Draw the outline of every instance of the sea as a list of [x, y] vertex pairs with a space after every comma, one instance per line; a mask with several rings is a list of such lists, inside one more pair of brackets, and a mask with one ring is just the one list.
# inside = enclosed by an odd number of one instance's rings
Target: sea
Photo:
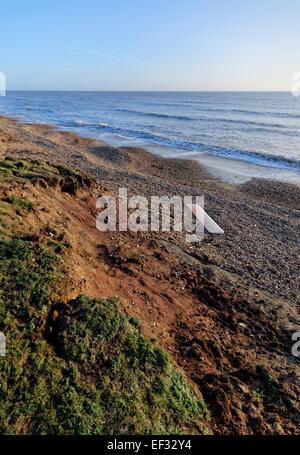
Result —
[[99, 139], [116, 146], [138, 146], [165, 157], [193, 159], [198, 161], [222, 178], [229, 180], [234, 177], [241, 181], [254, 177], [262, 177], [294, 182], [298, 184], [300, 180], [300, 97], [295, 97], [291, 92], [132, 92], [32, 91], [8, 91], [6, 96], [0, 97], [0, 114], [9, 116], [27, 123], [48, 124], [60, 130], [75, 132], [81, 136]]

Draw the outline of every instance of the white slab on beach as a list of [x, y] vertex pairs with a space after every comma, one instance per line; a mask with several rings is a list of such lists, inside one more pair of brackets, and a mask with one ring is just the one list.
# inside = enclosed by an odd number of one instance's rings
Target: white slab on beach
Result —
[[214, 234], [224, 234], [224, 232], [212, 218], [206, 213], [202, 207], [197, 204], [186, 204], [187, 207], [191, 210], [193, 214], [200, 222], [209, 233]]

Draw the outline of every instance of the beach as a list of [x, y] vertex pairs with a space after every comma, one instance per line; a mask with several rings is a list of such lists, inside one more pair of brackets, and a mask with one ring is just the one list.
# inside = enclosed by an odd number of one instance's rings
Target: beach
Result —
[[[21, 124], [13, 120], [1, 117], [0, 122], [1, 135], [0, 154], [62, 163], [86, 171], [89, 175], [98, 179], [106, 189], [115, 192], [121, 187], [127, 187], [129, 194], [150, 196], [155, 195], [205, 196], [205, 209], [225, 231], [225, 235], [221, 237], [206, 236], [200, 246], [187, 246], [202, 259], [242, 276], [245, 281], [270, 292], [275, 296], [289, 299], [292, 303], [296, 303], [298, 288], [298, 276], [297, 241], [299, 233], [300, 187], [294, 185], [268, 180], [254, 179], [241, 185], [232, 185], [224, 183], [211, 175], [197, 162], [190, 160], [162, 158], [139, 148], [128, 147], [118, 148], [112, 147], [100, 141], [83, 138], [71, 133], [59, 132], [46, 125]], [[175, 235], [173, 241], [181, 244], [182, 238]]]
[[[73, 133], [58, 131], [47, 125], [22, 124], [12, 119], [0, 117], [0, 158], [41, 160], [53, 164], [63, 164], [84, 172], [97, 183], [93, 195], [88, 196], [82, 191], [72, 199], [69, 195], [64, 207], [72, 222], [68, 232], [73, 247], [67, 264], [70, 278], [66, 292], [66, 299], [75, 298], [79, 291], [106, 298], [116, 294], [127, 312], [141, 320], [143, 333], [157, 339], [186, 374], [190, 383], [198, 387], [212, 411], [211, 431], [218, 434], [289, 433], [297, 432], [297, 425], [291, 416], [299, 406], [299, 365], [291, 353], [291, 334], [300, 329], [299, 310], [299, 263], [297, 254], [299, 233], [300, 188], [295, 185], [271, 180], [253, 179], [237, 186], [223, 182], [195, 161], [160, 157], [141, 148], [131, 147], [112, 147], [101, 141], [80, 137]], [[116, 196], [120, 187], [127, 188], [129, 196], [204, 196], [206, 211], [225, 232], [219, 236], [206, 233], [202, 241], [194, 244], [185, 242], [185, 233], [99, 233], [92, 224], [96, 217], [95, 202], [100, 194]], [[271, 371], [289, 400], [295, 401], [293, 409], [264, 401], [264, 407], [252, 401], [253, 391], [257, 385], [259, 365]], [[37, 199], [39, 193], [50, 214], [36, 215], [55, 219], [58, 205], [61, 214], [64, 209], [63, 196], [48, 182], [23, 189], [24, 193]], [[134, 250], [135, 260], [131, 255]]]

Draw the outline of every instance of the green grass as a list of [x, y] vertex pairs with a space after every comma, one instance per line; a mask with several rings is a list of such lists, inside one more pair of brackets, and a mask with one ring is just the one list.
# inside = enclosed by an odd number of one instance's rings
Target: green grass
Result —
[[67, 176], [79, 176], [83, 175], [82, 171], [73, 169], [66, 165], [60, 164], [54, 166], [59, 171], [60, 175]]
[[25, 198], [20, 198], [16, 196], [13, 195], [6, 198], [5, 201], [6, 202], [10, 204], [16, 208], [21, 210], [25, 210], [29, 211], [33, 209], [35, 204], [29, 201]]
[[[185, 431], [202, 432], [204, 419], [207, 413], [204, 403], [195, 396], [181, 374], [173, 368], [166, 352], [157, 345], [142, 335], [135, 320], [124, 315], [118, 305], [116, 299], [105, 300], [93, 299], [87, 296], [80, 296], [62, 308], [58, 321], [58, 326], [55, 342], [55, 347], [61, 358], [67, 362], [70, 371], [77, 371], [71, 382], [73, 393], [72, 397], [68, 396], [68, 405], [77, 410], [79, 397], [78, 392], [83, 384], [87, 384], [94, 398], [92, 405], [93, 412], [102, 417], [101, 425], [93, 427], [92, 432], [102, 434], [136, 433], [145, 434], [184, 433]], [[60, 423], [65, 425], [66, 414], [70, 411], [63, 406], [58, 416]], [[81, 416], [83, 420], [88, 417], [81, 405]], [[66, 431], [74, 433], [73, 423]], [[81, 419], [76, 424], [80, 424], [75, 432], [81, 431]]]
[[23, 159], [17, 160], [7, 156], [5, 160], [0, 161], [0, 181], [11, 183], [22, 183], [27, 180], [34, 181], [40, 179], [57, 179], [63, 176], [64, 177], [69, 176], [77, 178], [83, 175], [81, 171], [69, 168], [70, 167], [60, 164], [56, 165], [52, 165], [39, 160], [29, 159]]
[[59, 296], [56, 291], [56, 285], [63, 276], [61, 270], [62, 259], [51, 248], [47, 248], [36, 242], [27, 241], [16, 238], [10, 240], [0, 240], [0, 255], [1, 259], [0, 268], [0, 313], [1, 319], [0, 323], [2, 327], [4, 321], [8, 322], [9, 317], [9, 327], [19, 328], [23, 332], [34, 325], [40, 326], [45, 309], [49, 308], [53, 301], [57, 300]]

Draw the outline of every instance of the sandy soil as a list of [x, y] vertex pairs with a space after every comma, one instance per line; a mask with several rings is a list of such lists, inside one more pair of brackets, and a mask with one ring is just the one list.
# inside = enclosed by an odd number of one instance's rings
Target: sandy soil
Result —
[[[299, 400], [300, 384], [299, 360], [291, 356], [291, 334], [300, 329], [300, 318], [297, 303], [299, 285], [297, 247], [300, 208], [299, 188], [269, 181], [252, 181], [238, 187], [222, 183], [212, 177], [195, 162], [160, 158], [140, 149], [110, 147], [101, 142], [80, 138], [72, 134], [57, 132], [46, 126], [23, 125], [0, 117], [0, 158], [7, 156], [37, 158], [56, 163], [61, 162], [84, 170], [98, 181], [93, 191], [81, 190], [75, 197], [47, 184], [45, 188], [39, 185], [10, 190], [37, 202], [37, 209], [23, 221], [37, 231], [46, 225], [63, 232], [72, 245], [66, 261], [67, 279], [64, 289], [65, 301], [82, 293], [105, 298], [116, 294], [127, 312], [140, 318], [145, 335], [157, 338], [184, 372], [190, 382], [204, 398], [211, 412], [211, 433], [240, 434], [270, 433], [283, 434], [299, 433], [300, 404]], [[184, 243], [184, 234], [118, 233], [100, 233], [95, 227], [95, 205], [98, 194], [108, 193], [115, 194], [119, 187], [128, 187], [129, 194], [160, 195], [205, 195], [206, 210], [226, 232], [222, 237], [206, 234], [200, 244], [193, 245]], [[276, 381], [276, 387], [259, 368], [263, 366]]]

